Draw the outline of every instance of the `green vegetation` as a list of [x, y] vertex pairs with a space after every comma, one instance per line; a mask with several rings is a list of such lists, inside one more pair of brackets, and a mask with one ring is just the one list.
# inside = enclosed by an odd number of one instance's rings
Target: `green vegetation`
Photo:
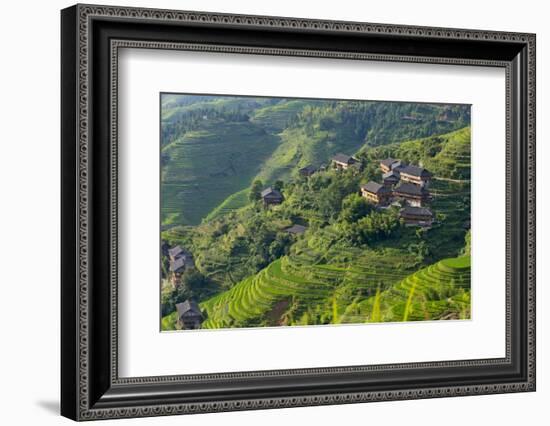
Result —
[[247, 205], [249, 201], [249, 189], [244, 189], [240, 191], [233, 194], [228, 197], [220, 204], [208, 214], [204, 220], [208, 222], [215, 219], [239, 209]]
[[[163, 102], [163, 130], [168, 142], [162, 144], [162, 239], [172, 246], [181, 245], [193, 254], [196, 272], [184, 274], [179, 288], [164, 285], [162, 293], [162, 330], [175, 329], [174, 305], [188, 299], [196, 299], [205, 317], [202, 328], [242, 327], [452, 319], [470, 318], [470, 135], [468, 107], [441, 105], [223, 97], [192, 97], [165, 95]], [[362, 183], [381, 180], [379, 160], [391, 156], [429, 169], [435, 175], [430, 186], [435, 223], [429, 228], [406, 226], [399, 216], [400, 206], [378, 209], [358, 194]], [[364, 167], [338, 171], [329, 167], [306, 178], [297, 175], [299, 166], [328, 164], [337, 151], [355, 155]], [[259, 192], [269, 185], [280, 190], [285, 198], [282, 204], [264, 208]], [[284, 231], [296, 223], [307, 227], [304, 234], [294, 235]]]
[[[464, 127], [469, 123], [469, 108], [464, 106], [447, 106], [432, 104], [415, 104], [384, 102], [332, 101], [300, 99], [180, 95], [164, 94], [161, 100], [161, 162], [162, 166], [161, 219], [163, 225], [196, 225], [218, 206], [227, 202], [230, 207], [219, 207], [223, 214], [241, 206], [244, 198], [227, 200], [250, 186], [254, 179], [260, 179], [267, 185], [294, 177], [298, 168], [310, 164], [317, 166], [327, 163], [331, 156], [339, 152], [354, 153], [364, 147], [385, 146], [421, 137], [443, 133]], [[470, 165], [465, 156], [461, 164]]]
[[221, 120], [209, 119], [202, 123], [200, 130], [189, 131], [162, 149], [162, 154], [165, 159], [162, 171], [161, 202], [162, 224], [174, 223], [196, 225], [211, 211], [224, 201], [229, 195], [247, 188], [258, 171], [258, 163], [269, 157], [276, 148], [278, 143], [277, 137], [266, 133], [260, 128], [248, 122], [228, 122]]
[[371, 149], [364, 149], [360, 156], [366, 161], [389, 157], [398, 158], [407, 162], [420, 164], [429, 170], [439, 179], [466, 180], [470, 179], [470, 127], [466, 127], [453, 132], [395, 144], [391, 144]]

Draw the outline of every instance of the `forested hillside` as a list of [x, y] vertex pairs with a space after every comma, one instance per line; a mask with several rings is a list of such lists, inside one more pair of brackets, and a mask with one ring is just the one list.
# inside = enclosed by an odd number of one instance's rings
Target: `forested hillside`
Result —
[[331, 156], [338, 152], [354, 153], [369, 147], [384, 146], [463, 128], [469, 124], [469, 107], [460, 105], [420, 104], [391, 102], [335, 101], [331, 102], [309, 99], [203, 96], [164, 94], [161, 99], [161, 162], [162, 166], [161, 219], [163, 225], [197, 225], [210, 214], [210, 218], [217, 216], [220, 211], [229, 211], [244, 206], [245, 199], [242, 195], [256, 178], [267, 184], [296, 177], [297, 168], [310, 164], [317, 166], [327, 163]]

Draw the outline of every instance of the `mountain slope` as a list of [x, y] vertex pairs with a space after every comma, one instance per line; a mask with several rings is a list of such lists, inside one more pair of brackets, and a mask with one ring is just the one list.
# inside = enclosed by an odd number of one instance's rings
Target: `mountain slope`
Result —
[[236, 207], [236, 200], [243, 201], [242, 192], [258, 177], [265, 185], [295, 177], [300, 166], [327, 164], [335, 153], [355, 154], [363, 147], [381, 146], [458, 128], [469, 122], [469, 107], [460, 105], [448, 106], [433, 104], [411, 104], [392, 102], [346, 101], [202, 95], [163, 94], [161, 100], [161, 146], [162, 180], [161, 219], [163, 225], [196, 225], [210, 214], [209, 219], [229, 210], [221, 206], [216, 214], [211, 212], [232, 196], [227, 202]]
[[162, 170], [161, 201], [162, 224], [174, 223], [196, 225], [229, 195], [248, 187], [253, 177], [258, 173], [261, 164], [278, 147], [279, 139], [275, 136], [267, 133], [261, 128], [249, 122], [229, 122], [222, 120], [207, 119], [200, 125], [200, 129], [186, 132], [183, 136], [163, 148], [164, 165]]

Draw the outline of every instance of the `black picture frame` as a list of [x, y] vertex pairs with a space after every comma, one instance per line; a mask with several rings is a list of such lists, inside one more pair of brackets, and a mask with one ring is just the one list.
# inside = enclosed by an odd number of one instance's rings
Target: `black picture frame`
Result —
[[[62, 189], [61, 376], [61, 414], [75, 420], [83, 420], [239, 410], [530, 391], [535, 391], [535, 34], [284, 18], [88, 5], [76, 5], [61, 11]], [[117, 49], [124, 46], [164, 49], [188, 48], [272, 55], [291, 55], [350, 59], [494, 66], [506, 68], [507, 138], [506, 193], [506, 235], [507, 337], [505, 358], [368, 366], [329, 366], [325, 368], [183, 376], [119, 378], [117, 371], [117, 216], [116, 117]]]

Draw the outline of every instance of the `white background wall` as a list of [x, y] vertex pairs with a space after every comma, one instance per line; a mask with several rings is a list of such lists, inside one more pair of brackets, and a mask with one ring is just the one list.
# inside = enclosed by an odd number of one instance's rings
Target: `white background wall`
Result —
[[[0, 69], [0, 344], [0, 422], [7, 425], [30, 424], [69, 424], [68, 420], [58, 416], [59, 392], [59, 30], [59, 10], [72, 2], [58, 0], [12, 2], [2, 4]], [[537, 393], [441, 399], [204, 415], [196, 416], [110, 421], [101, 424], [116, 424], [259, 425], [303, 424], [332, 425], [346, 422], [354, 424], [461, 425], [489, 423], [496, 425], [547, 424], [550, 389], [549, 347], [550, 337], [549, 292], [546, 287], [550, 272], [548, 261], [550, 256], [549, 227], [545, 220], [550, 214], [547, 199], [550, 174], [543, 166], [550, 153], [547, 142], [550, 128], [545, 118], [550, 114], [548, 83], [550, 76], [550, 30], [543, 1], [432, 1], [388, 0], [383, 2], [292, 0], [263, 1], [243, 0], [150, 0], [114, 1], [103, 0], [102, 4], [118, 4], [137, 6], [391, 23], [532, 32], [537, 33], [538, 163], [538, 386]]]

